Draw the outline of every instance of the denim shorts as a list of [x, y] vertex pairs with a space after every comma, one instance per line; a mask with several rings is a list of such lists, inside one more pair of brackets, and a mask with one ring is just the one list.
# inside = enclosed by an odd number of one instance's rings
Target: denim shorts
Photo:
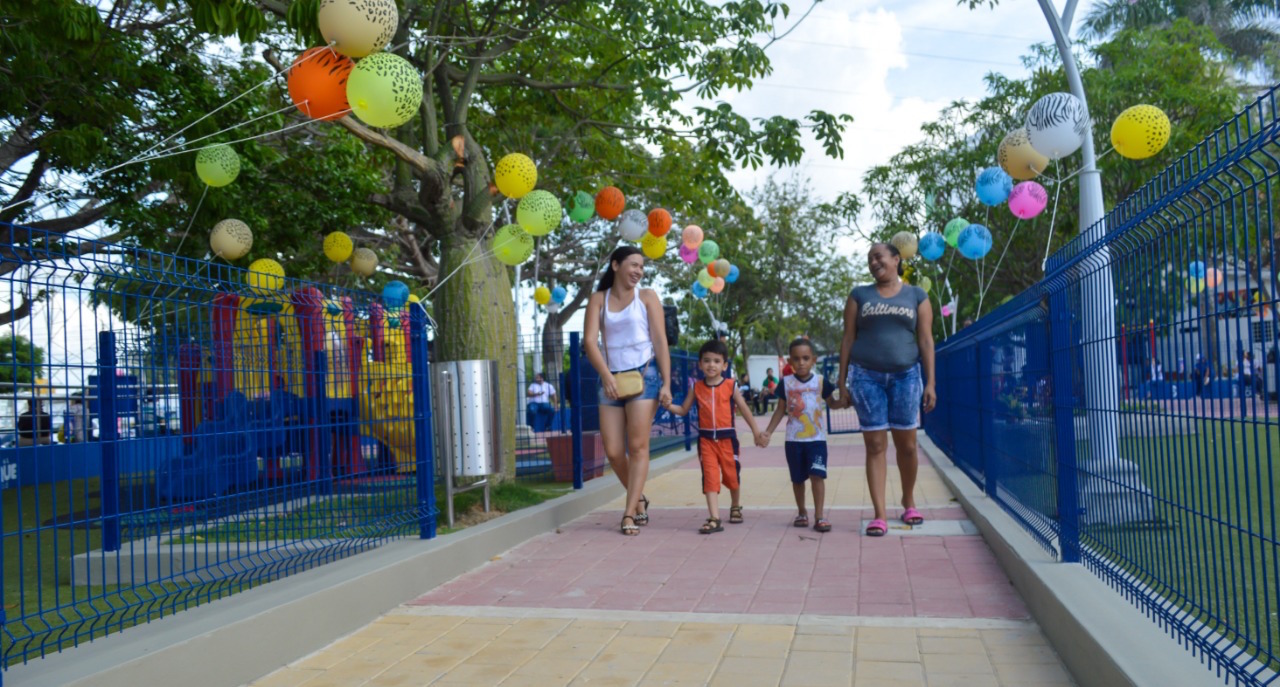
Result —
[[919, 424], [923, 385], [920, 367], [917, 363], [907, 370], [891, 373], [874, 371], [855, 365], [850, 366], [847, 383], [850, 392], [852, 404], [856, 411], [862, 431], [874, 431], [890, 429], [900, 430], [917, 429]]
[[644, 379], [644, 390], [638, 395], [622, 400], [612, 400], [607, 398], [602, 385], [598, 393], [598, 402], [599, 406], [616, 407], [623, 407], [630, 402], [640, 400], [656, 400], [662, 387], [662, 379], [656, 364], [656, 360], [651, 360], [639, 369]]

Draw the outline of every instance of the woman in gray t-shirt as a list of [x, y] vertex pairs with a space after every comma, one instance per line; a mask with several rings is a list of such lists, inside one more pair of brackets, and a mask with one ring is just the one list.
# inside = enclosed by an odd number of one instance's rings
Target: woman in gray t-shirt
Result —
[[903, 489], [903, 522], [914, 527], [925, 521], [913, 502], [918, 463], [916, 434], [921, 406], [929, 413], [936, 403], [931, 304], [923, 289], [902, 283], [902, 259], [896, 246], [877, 242], [868, 252], [868, 264], [875, 283], [854, 288], [846, 302], [839, 374], [840, 399], [848, 399], [857, 412], [867, 452], [866, 467], [875, 514], [865, 531], [868, 536], [882, 536], [887, 533], [885, 496], [886, 492], [888, 434], [892, 432]]

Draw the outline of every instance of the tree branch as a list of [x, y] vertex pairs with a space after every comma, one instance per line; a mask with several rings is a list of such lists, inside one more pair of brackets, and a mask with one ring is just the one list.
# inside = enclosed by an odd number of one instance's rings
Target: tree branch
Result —
[[19, 320], [24, 319], [30, 315], [32, 307], [31, 301], [27, 299], [26, 294], [21, 294], [21, 304], [17, 307], [7, 312], [0, 315], [0, 326], [8, 325]]
[[32, 196], [39, 186], [47, 167], [47, 159], [42, 151], [36, 158], [23, 183], [13, 196], [6, 200], [5, 204], [11, 206], [10, 209], [0, 214], [0, 221], [11, 222], [16, 218], [22, 215], [24, 211], [22, 204]]

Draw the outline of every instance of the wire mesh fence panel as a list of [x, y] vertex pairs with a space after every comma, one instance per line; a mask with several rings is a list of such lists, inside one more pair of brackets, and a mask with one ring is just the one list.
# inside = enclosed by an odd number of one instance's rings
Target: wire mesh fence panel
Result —
[[422, 307], [383, 303], [371, 294], [289, 279], [271, 270], [250, 272], [221, 262], [190, 260], [117, 245], [101, 244], [0, 224], [0, 310], [12, 313], [0, 334], [0, 467], [3, 474], [4, 620], [0, 649], [5, 667], [367, 549], [391, 537], [435, 532], [429, 418], [425, 387], [427, 317]]
[[930, 436], [956, 463], [1064, 562], [1081, 562], [1202, 657], [1226, 682], [1276, 684], [1280, 661], [1278, 512], [1280, 427], [1278, 345], [1277, 213], [1280, 202], [1280, 117], [1274, 88], [1108, 212], [1101, 226], [1082, 233], [1047, 261], [1045, 279], [938, 347], [938, 409], [924, 420]]

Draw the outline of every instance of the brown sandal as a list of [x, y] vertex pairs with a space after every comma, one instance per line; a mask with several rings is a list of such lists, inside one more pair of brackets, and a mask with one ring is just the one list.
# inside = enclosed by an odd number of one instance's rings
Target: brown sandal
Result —
[[699, 534], [709, 534], [723, 531], [722, 521], [718, 518], [708, 518], [699, 530]]
[[741, 506], [732, 506], [730, 509], [730, 515], [729, 522], [732, 524], [739, 524], [744, 522], [743, 514], [743, 510]]
[[[624, 515], [621, 520], [620, 529], [621, 533], [626, 536], [635, 536], [639, 534], [640, 528], [636, 525], [634, 516], [628, 515]], [[626, 522], [629, 518], [632, 522], [629, 526]]]

